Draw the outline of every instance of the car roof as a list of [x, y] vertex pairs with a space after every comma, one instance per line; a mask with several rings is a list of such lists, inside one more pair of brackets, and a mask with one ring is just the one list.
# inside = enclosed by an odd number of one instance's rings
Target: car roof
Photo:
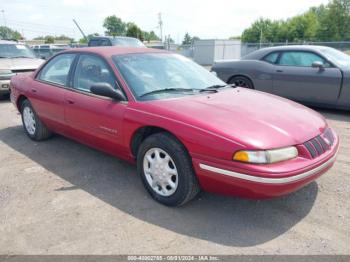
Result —
[[94, 36], [92, 37], [91, 37], [89, 41], [91, 40], [98, 39], [136, 39], [138, 38], [123, 36], [114, 36], [116, 37], [110, 36]]
[[22, 44], [17, 42], [18, 41], [6, 40], [0, 40], [0, 44]]
[[294, 50], [303, 51], [319, 51], [323, 49], [327, 49], [331, 47], [324, 46], [310, 45], [289, 45], [287, 46], [282, 46], [268, 47], [260, 49], [251, 53], [250, 53], [242, 58], [242, 59], [247, 60], [251, 60], [260, 59], [262, 58], [269, 53], [273, 52], [282, 51]]
[[138, 53], [172, 53], [167, 51], [158, 49], [135, 47], [131, 47], [111, 46], [100, 46], [96, 47], [83, 47], [79, 48], [69, 49], [59, 53], [91, 53], [100, 55], [106, 57], [111, 57], [115, 55], [133, 54]]

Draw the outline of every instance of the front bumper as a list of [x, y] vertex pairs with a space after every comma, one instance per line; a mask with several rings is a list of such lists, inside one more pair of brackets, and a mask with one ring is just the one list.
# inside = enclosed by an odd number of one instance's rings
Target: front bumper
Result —
[[5, 79], [7, 80], [0, 80], [0, 94], [6, 94], [10, 93], [10, 80]]
[[250, 198], [267, 198], [276, 197], [288, 194], [297, 190], [313, 181], [323, 174], [332, 167], [335, 161], [339, 145], [339, 141], [336, 136], [335, 142], [330, 150], [323, 155], [313, 161], [309, 161], [305, 160], [302, 169], [299, 164], [297, 169], [293, 169], [293, 165], [287, 162], [278, 164], [281, 166], [286, 166], [289, 168], [282, 168], [287, 172], [279, 173], [259, 173], [246, 170], [248, 172], [242, 172], [242, 168], [238, 170], [226, 163], [208, 161], [208, 159], [203, 159], [193, 158], [194, 166], [198, 179], [203, 190], [222, 194], [240, 196]]

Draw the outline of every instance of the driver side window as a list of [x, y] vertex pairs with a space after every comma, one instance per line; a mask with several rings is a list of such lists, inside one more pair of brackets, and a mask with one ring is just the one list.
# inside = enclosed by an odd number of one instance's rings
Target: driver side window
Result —
[[81, 55], [78, 62], [75, 72], [74, 77], [74, 88], [83, 91], [89, 92], [92, 85], [96, 83], [109, 83], [114, 89], [116, 86], [116, 81], [112, 71], [111, 72], [106, 63], [100, 58], [96, 56], [90, 55]]
[[330, 66], [325, 59], [315, 53], [303, 51], [290, 51], [286, 52], [283, 52], [278, 62], [279, 65], [293, 66], [304, 67], [312, 67], [313, 62], [321, 62], [326, 66], [324, 67], [328, 67]]

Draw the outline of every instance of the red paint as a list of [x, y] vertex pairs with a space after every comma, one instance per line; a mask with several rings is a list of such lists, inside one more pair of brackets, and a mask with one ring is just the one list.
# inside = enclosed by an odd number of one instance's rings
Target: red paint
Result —
[[[86, 52], [98, 54], [106, 59], [122, 86], [128, 98], [128, 102], [119, 103], [106, 98], [83, 94], [72, 90], [46, 84], [35, 80], [36, 73], [29, 75], [20, 75], [13, 77], [11, 84], [11, 99], [16, 105], [20, 96], [27, 97], [42, 120], [51, 130], [134, 163], [130, 146], [133, 136], [140, 127], [151, 126], [163, 128], [178, 138], [185, 146], [191, 155], [196, 173], [203, 190], [225, 194], [264, 198], [287, 194], [309, 183], [328, 170], [333, 163], [311, 177], [295, 182], [282, 185], [269, 185], [247, 181], [203, 170], [199, 167], [199, 163], [254, 176], [272, 178], [293, 176], [318, 167], [334, 156], [339, 144], [337, 136], [334, 132], [335, 144], [321, 156], [312, 159], [302, 144], [322, 133], [327, 126], [323, 117], [312, 110], [291, 101], [265, 93], [241, 88], [223, 90], [213, 94], [202, 94], [173, 99], [140, 102], [136, 101], [111, 60], [111, 55], [141, 52], [165, 52], [151, 49], [110, 47], [112, 48], [93, 48], [75, 49], [74, 52]], [[232, 161], [233, 154], [238, 150], [271, 149], [292, 146], [297, 146], [300, 155], [296, 159], [268, 165], [245, 164]]]

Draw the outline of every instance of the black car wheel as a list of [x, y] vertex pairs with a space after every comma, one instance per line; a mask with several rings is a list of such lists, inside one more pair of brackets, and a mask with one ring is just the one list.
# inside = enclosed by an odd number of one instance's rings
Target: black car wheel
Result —
[[250, 89], [254, 89], [254, 87], [252, 81], [246, 77], [240, 76], [236, 76], [238, 77], [234, 77], [228, 82], [231, 84], [235, 84], [237, 86], [246, 88]]

